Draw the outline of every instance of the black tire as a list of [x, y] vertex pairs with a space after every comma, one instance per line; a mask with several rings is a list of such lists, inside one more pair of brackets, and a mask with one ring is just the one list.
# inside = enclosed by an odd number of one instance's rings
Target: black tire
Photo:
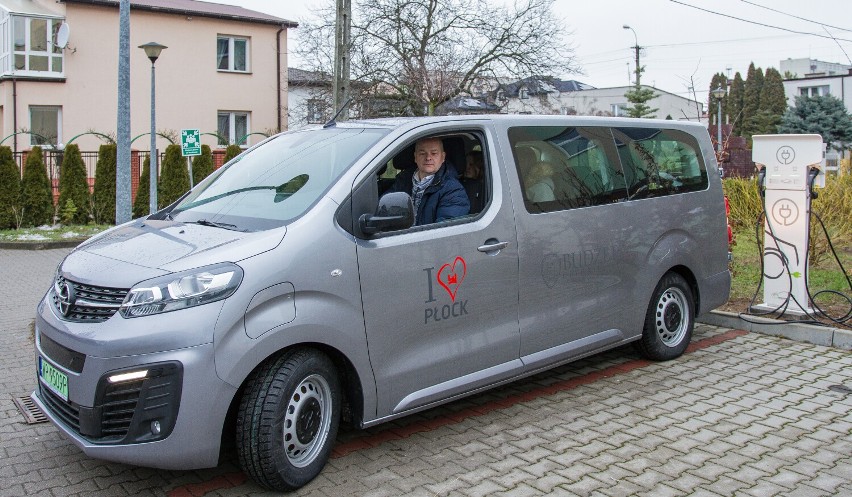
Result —
[[693, 331], [695, 315], [695, 302], [691, 288], [682, 276], [670, 272], [665, 274], [656, 287], [648, 307], [641, 339], [635, 343], [637, 350], [646, 358], [657, 361], [671, 360], [682, 355], [690, 343]]
[[237, 414], [236, 441], [240, 467], [255, 481], [266, 488], [278, 491], [286, 491], [300, 488], [317, 476], [326, 464], [336, 438], [341, 412], [341, 398], [339, 382], [335, 366], [324, 354], [312, 349], [296, 349], [264, 364], [250, 375]]

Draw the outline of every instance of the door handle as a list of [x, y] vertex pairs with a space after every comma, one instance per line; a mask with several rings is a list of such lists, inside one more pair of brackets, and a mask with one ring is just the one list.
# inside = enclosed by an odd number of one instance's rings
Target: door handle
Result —
[[477, 250], [485, 253], [498, 251], [503, 249], [508, 246], [508, 242], [501, 242], [496, 239], [490, 239], [485, 242], [485, 244], [478, 247]]

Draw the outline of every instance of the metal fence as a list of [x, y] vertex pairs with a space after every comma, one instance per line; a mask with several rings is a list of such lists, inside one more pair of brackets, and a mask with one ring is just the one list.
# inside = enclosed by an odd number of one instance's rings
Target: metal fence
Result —
[[[42, 154], [47, 174], [52, 186], [54, 202], [58, 201], [59, 195], [59, 185], [60, 171], [63, 155], [60, 151], [44, 149]], [[134, 199], [142, 171], [142, 165], [149, 155], [148, 151], [131, 150], [131, 191], [132, 197]], [[98, 151], [81, 151], [80, 154], [85, 165], [90, 191], [93, 189], [98, 155]], [[29, 151], [13, 152], [13, 157], [19, 169], [19, 173], [22, 178], [24, 165]], [[223, 164], [225, 149], [213, 149], [214, 170]], [[160, 152], [158, 156], [158, 177], [161, 172], [166, 152]]]

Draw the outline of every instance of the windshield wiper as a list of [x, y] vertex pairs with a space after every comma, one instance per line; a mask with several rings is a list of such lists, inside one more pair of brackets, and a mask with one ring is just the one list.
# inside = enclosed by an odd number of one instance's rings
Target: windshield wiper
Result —
[[236, 231], [245, 231], [238, 229], [237, 225], [225, 223], [221, 223], [212, 221], [205, 219], [199, 219], [193, 222], [200, 225], [214, 227]]

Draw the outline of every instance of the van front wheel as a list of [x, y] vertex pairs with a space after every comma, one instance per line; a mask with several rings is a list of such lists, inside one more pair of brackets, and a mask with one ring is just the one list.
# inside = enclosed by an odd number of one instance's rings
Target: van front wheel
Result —
[[662, 361], [676, 358], [683, 354], [689, 344], [693, 332], [695, 305], [692, 290], [683, 277], [675, 273], [667, 273], [658, 284], [648, 307], [641, 339], [635, 343], [638, 350], [643, 356], [653, 360]]
[[237, 420], [237, 451], [242, 469], [261, 486], [278, 491], [294, 490], [304, 485], [317, 476], [327, 462], [336, 437], [341, 411], [341, 400], [339, 383], [334, 365], [325, 355], [310, 349], [298, 349], [287, 353], [263, 365], [251, 375], [241, 400]]

